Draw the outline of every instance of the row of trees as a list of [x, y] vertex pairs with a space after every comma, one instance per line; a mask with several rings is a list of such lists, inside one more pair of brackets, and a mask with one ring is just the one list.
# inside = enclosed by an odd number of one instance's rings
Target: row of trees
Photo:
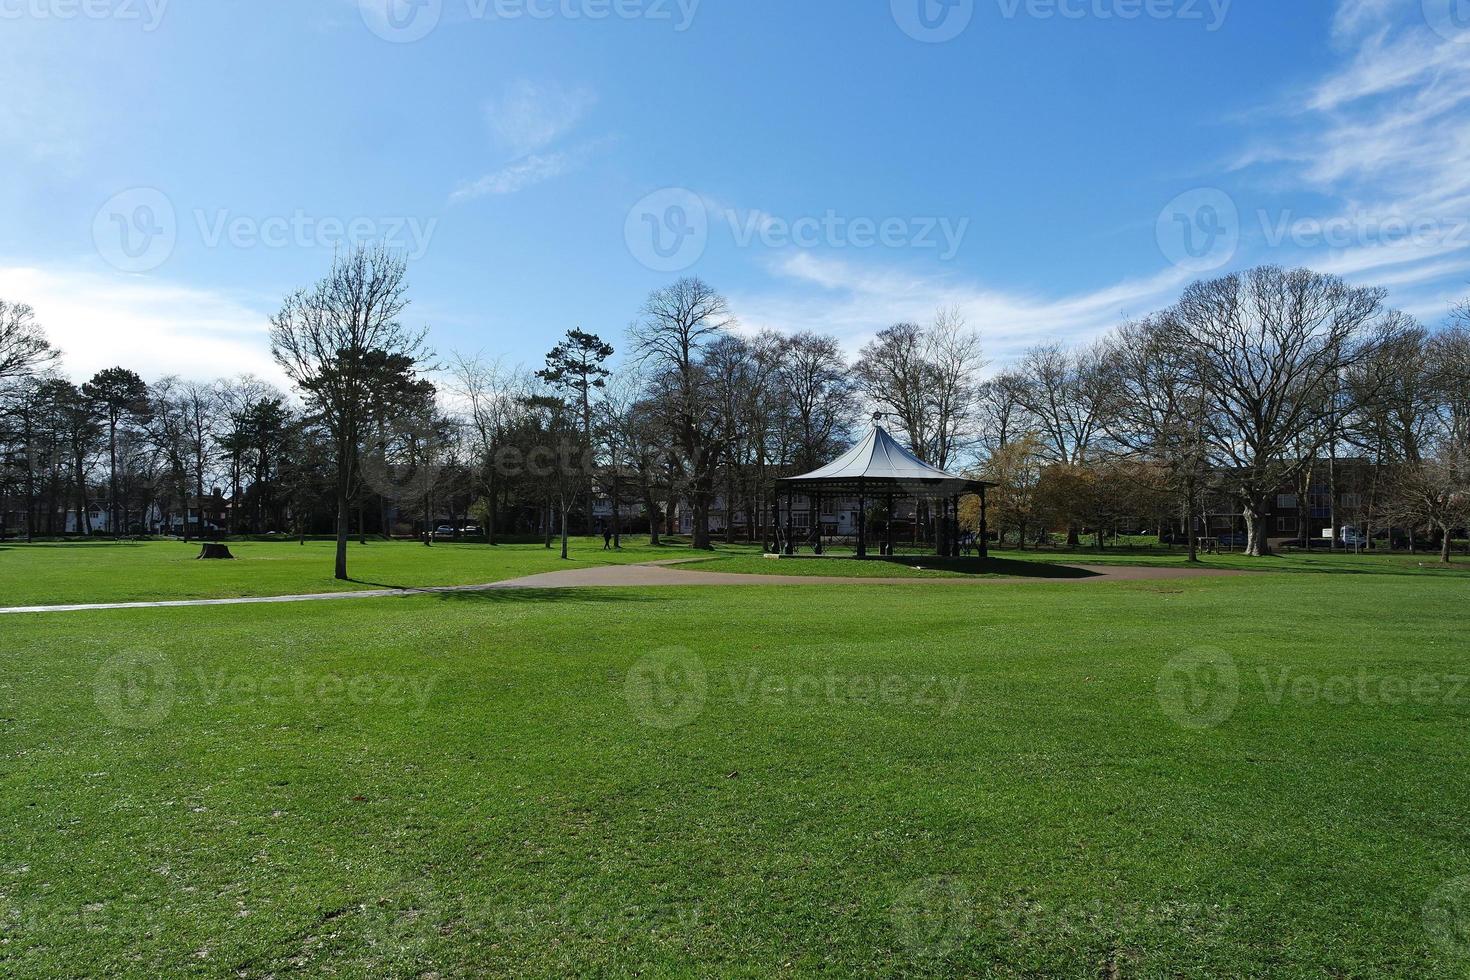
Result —
[[1371, 463], [1366, 520], [1438, 531], [1447, 548], [1451, 530], [1470, 519], [1466, 463], [1470, 436], [1470, 314], [1435, 334], [1384, 305], [1384, 293], [1307, 271], [1267, 267], [1192, 285], [1175, 305], [1082, 348], [1040, 345], [986, 381], [980, 340], [955, 310], [881, 330], [850, 362], [835, 338], [813, 333], [739, 332], [724, 296], [699, 278], [685, 278], [650, 295], [620, 346], [588, 331], [570, 330], [534, 371], [480, 355], [431, 353], [425, 331], [407, 327], [408, 274], [401, 256], [371, 246], [340, 255], [322, 280], [287, 297], [271, 322], [271, 350], [295, 390], [289, 395], [251, 377], [206, 383], [169, 377], [148, 382], [124, 368], [108, 369], [79, 386], [56, 374], [56, 358], [28, 307], [0, 304], [0, 515], [16, 515], [26, 534], [135, 532], [160, 524], [188, 535], [210, 529], [211, 501], [230, 502], [218, 518], [230, 532], [334, 532], [337, 575], [346, 578], [348, 538], [412, 525], [432, 544], [435, 521], [478, 522], [491, 543], [508, 534], [562, 538], [604, 520], [617, 536], [630, 509], [657, 542], [680, 506], [688, 507], [694, 547], [710, 546], [714, 504], [725, 501], [724, 535], [738, 534], [733, 512], [744, 513], [744, 534], [760, 534], [772, 478], [817, 467], [847, 447], [865, 414], [881, 411], [920, 458], [943, 468], [968, 470], [994, 480], [992, 523], [1022, 540], [1053, 527], [1072, 539], [1144, 518], [1177, 517], [1194, 553], [1195, 519], [1225, 506], [1244, 517], [1253, 554], [1268, 550], [1266, 516], [1281, 487], [1300, 487], [1303, 501], [1348, 458]]
[[[1126, 323], [1098, 342], [1076, 350], [1040, 346], [983, 386], [981, 435], [989, 469], [1001, 484], [998, 519], [1021, 525], [1036, 510], [1063, 513], [1074, 540], [1081, 523], [1096, 527], [1116, 505], [1152, 493], [1174, 499], [1194, 559], [1196, 520], [1226, 509], [1243, 516], [1251, 555], [1269, 551], [1267, 516], [1284, 487], [1292, 490], [1304, 514], [1312, 497], [1322, 497], [1335, 534], [1339, 518], [1436, 533], [1447, 561], [1451, 532], [1470, 520], [1470, 310], [1457, 310], [1455, 323], [1434, 334], [1406, 315], [1385, 307], [1383, 290], [1353, 287], [1337, 278], [1303, 270], [1264, 267], [1189, 286], [1176, 305], [1139, 321]], [[1342, 514], [1340, 477], [1352, 474], [1356, 513]], [[1074, 492], [1055, 492], [1058, 483], [1074, 485]]]

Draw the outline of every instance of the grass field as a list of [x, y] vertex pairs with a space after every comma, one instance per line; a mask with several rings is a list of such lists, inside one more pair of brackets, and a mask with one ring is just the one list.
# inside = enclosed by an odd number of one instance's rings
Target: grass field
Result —
[[[1295, 574], [1092, 585], [1039, 581], [978, 587], [758, 587], [472, 593], [338, 603], [20, 615], [0, 619], [0, 976], [197, 976], [978, 975], [1017, 977], [1464, 977], [1470, 969], [1470, 774], [1465, 752], [1470, 700], [1465, 571], [1429, 572], [1393, 558], [1379, 567], [1348, 560]], [[198, 569], [129, 549], [60, 569], [70, 552], [0, 551], [4, 586], [40, 590], [42, 576], [72, 599], [106, 576], [137, 592], [199, 589]], [[533, 549], [434, 549], [439, 574], [492, 581], [560, 565]], [[382, 580], [428, 574], [415, 546], [382, 546]], [[322, 569], [272, 570], [289, 592]], [[731, 555], [715, 562], [792, 565]]]
[[[349, 550], [350, 582], [333, 579], [331, 541], [230, 542], [236, 561], [197, 561], [198, 545], [175, 541], [0, 544], [0, 605], [33, 605], [263, 596], [405, 587], [409, 588], [483, 584], [569, 568], [689, 558], [688, 570], [732, 573], [851, 577], [986, 577], [1071, 578], [1075, 575], [1054, 566], [1066, 564], [1119, 564], [1168, 567], [1185, 565], [1183, 553], [1154, 550], [996, 551], [990, 561], [915, 556], [886, 561], [859, 561], [839, 555], [823, 559], [773, 560], [762, 557], [758, 546], [718, 544], [713, 554], [693, 552], [679, 542], [652, 549], [642, 537], [628, 537], [621, 551], [603, 551], [601, 539], [574, 538], [569, 562], [561, 561], [558, 550], [532, 544], [500, 545], [440, 542], [429, 548], [408, 541], [352, 543]], [[1204, 557], [1207, 567], [1280, 571], [1470, 576], [1470, 560], [1441, 567], [1433, 556], [1291, 553], [1262, 560], [1229, 554]]]
[[645, 539], [629, 539], [622, 551], [603, 551], [601, 539], [577, 539], [569, 562], [561, 562], [559, 548], [522, 544], [492, 547], [482, 544], [439, 542], [430, 548], [414, 542], [372, 540], [349, 544], [349, 582], [333, 579], [333, 543], [329, 541], [229, 542], [235, 561], [198, 561], [199, 545], [173, 540], [137, 542], [74, 542], [0, 545], [0, 606], [283, 595], [398, 587], [425, 587], [490, 583], [565, 568], [689, 557], [688, 547], [648, 548]]

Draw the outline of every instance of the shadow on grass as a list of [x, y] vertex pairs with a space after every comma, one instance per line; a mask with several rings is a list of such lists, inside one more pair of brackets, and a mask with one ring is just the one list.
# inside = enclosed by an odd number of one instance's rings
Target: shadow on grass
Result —
[[[29, 543], [22, 540], [8, 540], [0, 544], [0, 551], [9, 550], [84, 550], [103, 548], [113, 549], [120, 548], [137, 548], [144, 547], [153, 542], [127, 539], [119, 540], [95, 538], [95, 539], [59, 540], [39, 540]], [[190, 541], [190, 547], [197, 546], [198, 541]]]
[[627, 590], [603, 590], [588, 588], [546, 589], [501, 587], [491, 588], [443, 586], [413, 586], [371, 582], [350, 578], [353, 583], [376, 589], [389, 589], [409, 593], [407, 597], [428, 596], [444, 600], [471, 603], [573, 603], [650, 602], [656, 601], [652, 596], [632, 594]]
[[[964, 576], [1031, 578], [1066, 580], [1098, 577], [1100, 573], [1052, 562], [993, 558], [953, 558], [930, 555], [920, 556], [872, 557], [860, 560], [850, 555], [837, 554], [823, 556], [803, 555], [763, 560], [761, 567], [743, 563], [736, 569], [721, 567], [728, 563], [743, 562], [744, 556], [721, 555], [679, 566], [694, 571], [720, 572], [733, 570], [744, 574], [805, 575], [843, 577], [885, 577], [885, 569], [897, 567]], [[802, 565], [800, 571], [793, 570], [791, 562]], [[914, 581], [923, 581], [922, 577], [915, 576]]]
[[1099, 573], [1084, 569], [1053, 563], [1003, 559], [919, 557], [899, 557], [890, 559], [879, 559], [883, 562], [955, 574], [1055, 579], [1081, 579], [1097, 577]]

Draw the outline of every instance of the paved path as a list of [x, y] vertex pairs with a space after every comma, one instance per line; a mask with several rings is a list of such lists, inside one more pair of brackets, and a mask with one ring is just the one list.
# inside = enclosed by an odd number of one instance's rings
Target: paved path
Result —
[[403, 597], [423, 595], [515, 590], [689, 586], [818, 585], [941, 585], [945, 586], [1055, 582], [1153, 581], [1239, 575], [1251, 573], [1224, 569], [1095, 565], [1071, 565], [1059, 566], [1084, 573], [1064, 578], [1028, 577], [888, 577], [858, 578], [827, 576], [728, 573], [692, 571], [675, 567], [692, 559], [680, 559], [642, 564], [602, 566], [564, 570], [483, 585], [335, 592], [280, 596], [29, 606], [0, 608], [0, 615], [10, 614], [284, 603]]

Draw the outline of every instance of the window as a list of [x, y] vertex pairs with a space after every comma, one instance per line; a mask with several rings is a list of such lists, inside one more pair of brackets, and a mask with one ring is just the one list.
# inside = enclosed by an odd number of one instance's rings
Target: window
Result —
[[1359, 510], [1362, 506], [1362, 499], [1360, 494], [1343, 494], [1341, 500], [1341, 505], [1344, 509], [1351, 510]]
[[1277, 517], [1277, 528], [1278, 532], [1297, 532], [1297, 522], [1295, 518], [1283, 517]]
[[1277, 509], [1288, 510], [1295, 510], [1298, 505], [1298, 499], [1296, 495], [1288, 494], [1277, 495], [1276, 503]]
[[830, 516], [834, 514], [836, 505], [834, 500], [825, 497], [822, 501], [821, 512], [823, 516]]

